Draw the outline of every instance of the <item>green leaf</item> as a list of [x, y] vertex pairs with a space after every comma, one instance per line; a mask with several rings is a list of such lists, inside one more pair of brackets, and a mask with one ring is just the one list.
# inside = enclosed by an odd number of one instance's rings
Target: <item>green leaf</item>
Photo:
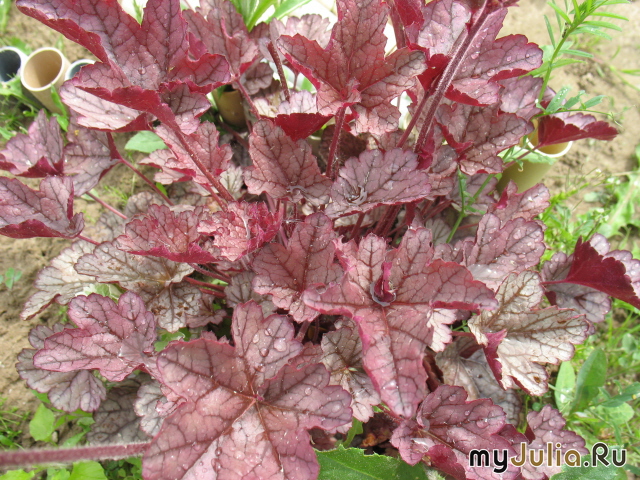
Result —
[[26, 472], [23, 470], [13, 470], [7, 472], [1, 476], [0, 475], [0, 480], [28, 480], [32, 479], [36, 472], [34, 471], [30, 472]]
[[[607, 467], [601, 462], [594, 468], [592, 466], [591, 455], [582, 456], [582, 466], [573, 467], [566, 465], [562, 465], [562, 472], [552, 476], [550, 480], [626, 480], [627, 476], [622, 468], [616, 467], [611, 463], [612, 450], [610, 449], [608, 459], [610, 463]], [[620, 453], [616, 456], [620, 460]], [[589, 466], [585, 466], [586, 462]]]
[[554, 10], [566, 23], [571, 24], [571, 20], [569, 16], [565, 13], [563, 9], [562, 9], [554, 3], [552, 2], [548, 2], [548, 5], [552, 7]]
[[49, 441], [54, 431], [55, 417], [54, 413], [41, 403], [29, 424], [29, 428], [30, 434], [35, 441]]
[[607, 96], [603, 95], [598, 95], [584, 102], [583, 107], [584, 109], [588, 109], [601, 103], [604, 98]]
[[88, 461], [74, 464], [69, 480], [108, 480], [104, 472], [103, 468], [98, 462], [92, 461]]
[[610, 423], [621, 428], [634, 417], [634, 409], [627, 403], [623, 403], [619, 405], [608, 407], [601, 405], [596, 408], [597, 413]]
[[4, 278], [4, 282], [7, 288], [11, 290], [16, 282], [21, 278], [23, 272], [16, 270], [11, 266], [5, 273]]
[[48, 468], [47, 471], [47, 480], [69, 480], [70, 473], [67, 469], [61, 468]]
[[355, 418], [352, 418], [352, 425], [347, 434], [346, 438], [342, 444], [348, 447], [352, 442], [355, 436], [363, 433], [363, 427], [362, 422]]
[[156, 150], [163, 149], [167, 149], [166, 145], [160, 137], [154, 133], [149, 131], [142, 131], [137, 133], [129, 140], [125, 146], [125, 149], [131, 151], [138, 151], [144, 153], [150, 153]]
[[316, 451], [320, 467], [320, 473], [317, 480], [428, 480], [424, 467], [420, 464], [412, 467], [399, 459], [387, 456], [377, 455], [365, 455], [364, 450], [357, 448], [346, 449], [342, 446], [330, 451]]
[[276, 9], [272, 17], [273, 18], [281, 19], [283, 17], [289, 14], [296, 9], [308, 3], [311, 0], [284, 0]]
[[566, 55], [571, 55], [578, 56], [586, 58], [593, 58], [593, 54], [579, 50], [571, 49], [562, 49], [559, 53]]
[[570, 87], [564, 85], [556, 94], [549, 103], [546, 109], [546, 112], [552, 113], [557, 111], [562, 105], [564, 99], [570, 90]]
[[640, 397], [640, 382], [635, 382], [625, 388], [620, 394], [613, 397], [601, 405], [603, 407], [616, 407], [625, 403], [626, 402], [634, 400]]
[[571, 362], [566, 361], [561, 364], [559, 369], [555, 386], [555, 393], [554, 391], [556, 405], [561, 412], [566, 411], [575, 397], [573, 395], [576, 383], [576, 377], [574, 368]]
[[577, 376], [576, 389], [576, 396], [572, 411], [582, 411], [588, 407], [591, 401], [598, 393], [600, 387], [604, 386], [606, 380], [607, 364], [607, 359], [605, 353], [599, 348], [593, 351], [584, 363]]

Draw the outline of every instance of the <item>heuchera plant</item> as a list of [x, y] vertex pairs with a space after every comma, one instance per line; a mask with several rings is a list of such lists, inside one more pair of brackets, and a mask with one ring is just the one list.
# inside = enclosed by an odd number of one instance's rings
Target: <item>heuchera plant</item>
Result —
[[[564, 429], [561, 415], [550, 406], [521, 420], [518, 389], [540, 396], [549, 389], [546, 365], [568, 360], [609, 309], [610, 295], [640, 308], [640, 263], [624, 251], [611, 251], [603, 236], [579, 241], [573, 253], [558, 252], [540, 267], [545, 226], [535, 219], [549, 204], [549, 193], [542, 184], [519, 194], [514, 183], [497, 193], [496, 178], [506, 166], [499, 154], [516, 145], [539, 124], [541, 145], [588, 137], [611, 140], [616, 130], [586, 114], [540, 116], [541, 79], [524, 75], [542, 65], [542, 51], [520, 34], [496, 38], [512, 0], [434, 0], [425, 5], [418, 0], [337, 0], [338, 20], [331, 30], [317, 14], [257, 25], [250, 33], [229, 1], [203, 0], [199, 9], [181, 11], [179, 0], [149, 0], [141, 24], [126, 14], [115, 0], [17, 0], [19, 9], [87, 48], [99, 59], [64, 85], [60, 93], [72, 116], [66, 135], [42, 111], [27, 133], [15, 136], [0, 156], [0, 166], [17, 177], [43, 178], [37, 191], [15, 178], [0, 177], [0, 233], [14, 238], [63, 237], [74, 242], [40, 272], [21, 318], [32, 318], [53, 302], [67, 306], [71, 324], [35, 327], [16, 367], [30, 387], [47, 394], [56, 408], [97, 412], [91, 447], [47, 454], [47, 461], [143, 453], [144, 479], [315, 479], [319, 468], [311, 441], [319, 449], [347, 432], [354, 417], [380, 442], [389, 441], [410, 465], [422, 461], [457, 478], [546, 479], [560, 469], [510, 466], [505, 474], [469, 466], [468, 455], [473, 448], [504, 449], [515, 455], [523, 441], [533, 448], [552, 442], [586, 453], [583, 439]], [[123, 213], [110, 206], [95, 226], [86, 225], [82, 213], [74, 213], [74, 198], [90, 193], [108, 169], [121, 162], [143, 175], [118, 153], [113, 132], [154, 131], [167, 145], [139, 163], [156, 166], [155, 182], [143, 177], [151, 189], [131, 196]], [[200, 119], [211, 106], [207, 93], [227, 85], [243, 94], [247, 130]], [[409, 124], [402, 130], [396, 100], [405, 93], [411, 100]], [[383, 28], [391, 19], [398, 48], [387, 56]], [[316, 93], [295, 90], [303, 75], [314, 85]], [[156, 342], [178, 330], [189, 341]], [[97, 284], [114, 284], [109, 297], [95, 293]], [[284, 68], [293, 71], [294, 88], [285, 83]], [[43, 459], [28, 451], [18, 461]], [[514, 428], [527, 422], [526, 436]]]

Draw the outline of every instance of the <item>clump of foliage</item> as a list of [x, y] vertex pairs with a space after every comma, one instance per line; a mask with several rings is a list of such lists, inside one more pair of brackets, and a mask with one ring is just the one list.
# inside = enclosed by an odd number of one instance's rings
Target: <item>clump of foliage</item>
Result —
[[[454, 0], [338, 1], [338, 21], [332, 29], [317, 14], [257, 25], [250, 32], [230, 1], [205, 0], [198, 9], [181, 11], [179, 0], [149, 0], [140, 24], [115, 3], [98, 0], [17, 0], [18, 8], [89, 49], [99, 59], [63, 86], [60, 96], [72, 114], [66, 136], [42, 111], [27, 133], [15, 136], [1, 154], [0, 166], [18, 177], [43, 178], [37, 191], [14, 178], [0, 178], [0, 233], [14, 238], [63, 237], [73, 242], [40, 273], [21, 317], [32, 318], [53, 302], [67, 306], [71, 324], [35, 327], [17, 365], [21, 376], [60, 410], [96, 412], [86, 448], [14, 454], [12, 462], [120, 458], [141, 452], [144, 479], [243, 478], [309, 480], [318, 476], [317, 450], [330, 448], [341, 434], [352, 440], [359, 427], [375, 445], [394, 446], [407, 464], [425, 463], [457, 478], [548, 478], [560, 467], [510, 466], [506, 473], [468, 466], [471, 449], [501, 449], [516, 455], [522, 442], [535, 449], [550, 441], [586, 454], [584, 439], [567, 429], [560, 413], [549, 406], [522, 416], [518, 388], [537, 396], [548, 391], [549, 374], [544, 366], [568, 360], [609, 310], [611, 296], [640, 307], [640, 262], [624, 251], [612, 251], [602, 235], [578, 240], [574, 252], [556, 252], [538, 269], [544, 250], [544, 224], [535, 218], [549, 205], [549, 193], [542, 184], [522, 193], [512, 183], [499, 193], [495, 185], [506, 164], [499, 154], [515, 146], [538, 125], [539, 146], [583, 138], [612, 139], [617, 131], [589, 115], [556, 109], [543, 111], [557, 96], [542, 90], [549, 77], [522, 76], [541, 67], [543, 52], [522, 35], [497, 36], [511, 0], [491, 0], [481, 3]], [[123, 212], [110, 206], [95, 226], [86, 226], [82, 213], [74, 213], [74, 198], [91, 192], [102, 176], [117, 163], [129, 165], [151, 188], [130, 198]], [[156, 167], [155, 184], [119, 154], [113, 134], [134, 131], [154, 132], [165, 144], [139, 163]], [[236, 131], [219, 118], [201, 121], [211, 106], [207, 94], [226, 85], [242, 94], [247, 127]], [[391, 103], [406, 93], [413, 100], [408, 128], [399, 129], [400, 111]], [[299, 91], [286, 83], [284, 68], [311, 81], [317, 92]], [[398, 49], [386, 56], [383, 30], [390, 15]]]

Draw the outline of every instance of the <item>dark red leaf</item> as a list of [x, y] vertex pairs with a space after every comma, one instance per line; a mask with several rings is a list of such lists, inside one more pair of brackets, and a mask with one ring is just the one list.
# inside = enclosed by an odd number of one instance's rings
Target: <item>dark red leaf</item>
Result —
[[319, 313], [304, 304], [301, 297], [304, 291], [313, 286], [324, 286], [339, 279], [342, 271], [339, 265], [334, 263], [334, 241], [337, 237], [333, 230], [333, 223], [324, 213], [317, 213], [307, 217], [303, 223], [297, 224], [286, 246], [275, 243], [268, 244], [257, 254], [252, 264], [252, 268], [257, 274], [253, 282], [254, 290], [261, 295], [270, 294], [276, 307], [287, 309], [297, 322], [312, 321]]
[[400, 112], [390, 102], [415, 83], [413, 77], [422, 72], [425, 67], [423, 53], [401, 49], [386, 57], [384, 49], [387, 40], [383, 32], [388, 12], [378, 0], [359, 1], [351, 0], [339, 0], [337, 4], [339, 20], [333, 28], [329, 43], [324, 49], [314, 40], [310, 40], [298, 34], [294, 36], [283, 35], [278, 42], [288, 61], [313, 82], [318, 91], [318, 107], [321, 114], [332, 115], [340, 108], [350, 106], [356, 118], [354, 128], [357, 133], [366, 132], [378, 134], [397, 129]]
[[612, 140], [618, 134], [617, 130], [606, 122], [597, 120], [594, 116], [588, 114], [580, 113], [564, 112], [545, 116], [539, 120], [538, 129], [538, 142], [536, 146], [538, 147], [588, 138], [592, 138], [600, 140]]
[[208, 338], [172, 345], [163, 351], [158, 361], [163, 382], [186, 400], [172, 415], [165, 419], [159, 433], [145, 453], [143, 471], [145, 478], [173, 480], [215, 476], [219, 478], [267, 478], [277, 480], [305, 480], [316, 478], [318, 471], [316, 456], [310, 445], [307, 430], [315, 427], [334, 429], [351, 421], [350, 396], [338, 386], [328, 386], [329, 376], [324, 366], [317, 364], [297, 369], [287, 364], [303, 347], [293, 339], [294, 331], [286, 317], [273, 315], [264, 319], [258, 304], [251, 302], [235, 307], [232, 331], [236, 347]]
[[41, 393], [47, 393], [49, 399], [54, 407], [67, 412], [73, 412], [79, 409], [88, 412], [96, 411], [106, 396], [106, 390], [103, 383], [92, 372], [84, 370], [69, 372], [53, 372], [36, 367], [33, 362], [33, 358], [37, 351], [44, 348], [45, 340], [56, 333], [61, 332], [65, 327], [61, 324], [55, 324], [52, 329], [44, 325], [37, 326], [30, 331], [29, 340], [34, 349], [23, 349], [18, 356], [17, 371], [29, 387]]
[[506, 188], [504, 189], [498, 202], [489, 207], [488, 212], [498, 217], [503, 223], [517, 218], [522, 218], [529, 222], [548, 208], [550, 195], [548, 188], [541, 184], [535, 186], [518, 195], [517, 191], [517, 186], [514, 182], [510, 181]]
[[[157, 150], [141, 163], [153, 165], [168, 173], [177, 172], [183, 176], [178, 181], [192, 179], [200, 185], [211, 186], [210, 182], [204, 174], [195, 163], [174, 132], [163, 126], [156, 128], [156, 132], [170, 148], [168, 149]], [[219, 145], [219, 135], [214, 124], [209, 122], [202, 122], [194, 133], [185, 136], [191, 148], [208, 171], [217, 176], [227, 169], [233, 153], [229, 145]]]
[[303, 140], [295, 141], [286, 135], [282, 129], [267, 120], [262, 120], [254, 124], [250, 140], [250, 154], [254, 165], [245, 170], [245, 181], [250, 193], [261, 194], [263, 191], [278, 199], [287, 199], [296, 202], [304, 198], [316, 204], [327, 203], [331, 181], [321, 173], [316, 160], [308, 143]]
[[14, 238], [51, 237], [74, 238], [80, 234], [84, 227], [84, 220], [81, 212], [73, 216], [73, 185], [70, 177], [47, 177], [42, 180], [39, 191], [35, 191], [23, 184], [19, 180], [2, 177], [0, 181], [0, 234]]
[[460, 480], [469, 479], [516, 479], [520, 469], [510, 464], [505, 473], [495, 473], [492, 466], [470, 466], [468, 455], [473, 449], [485, 449], [491, 452], [496, 449], [503, 449], [515, 455], [515, 450], [507, 440], [501, 436], [500, 432], [505, 425], [505, 417], [502, 409], [487, 399], [467, 401], [467, 394], [463, 388], [453, 386], [443, 385], [426, 397], [417, 414], [417, 421], [406, 421], [395, 430], [391, 442], [398, 448], [403, 459], [408, 463], [414, 465], [427, 455], [430, 460], [431, 465]]
[[425, 198], [430, 193], [430, 179], [426, 173], [418, 169], [417, 155], [410, 151], [404, 151], [400, 149], [394, 149], [383, 153], [379, 150], [367, 150], [357, 158], [349, 159], [339, 171], [338, 177], [332, 187], [331, 192], [332, 203], [326, 208], [325, 213], [331, 217], [343, 216], [354, 213], [363, 213], [383, 204], [396, 204], [407, 203]]
[[510, 113], [501, 113], [496, 106], [482, 108], [459, 104], [449, 105], [443, 104], [438, 109], [436, 119], [441, 128], [448, 142], [460, 156], [458, 161], [464, 173], [471, 175], [478, 173], [500, 173], [503, 169], [503, 160], [496, 154], [518, 144], [521, 138], [532, 131], [533, 127], [526, 120]]
[[[366, 236], [357, 248], [353, 241], [340, 247], [339, 256], [346, 272], [340, 284], [333, 284], [323, 291], [307, 291], [303, 296], [305, 303], [323, 313], [347, 315], [356, 321], [363, 343], [364, 365], [384, 403], [399, 415], [409, 418], [413, 415], [426, 390], [426, 372], [422, 364], [426, 346], [438, 351], [451, 341], [451, 333], [448, 324], [455, 322], [455, 313], [449, 309], [466, 309], [475, 310], [495, 307], [492, 293], [482, 284], [473, 280], [471, 274], [462, 266], [434, 258], [430, 231], [425, 229], [410, 230], [405, 235], [398, 249], [386, 253], [386, 241], [373, 235]], [[385, 274], [387, 289], [394, 287], [388, 299], [377, 296], [375, 286]]]
[[617, 250], [609, 253], [609, 245], [605, 242], [606, 247], [600, 253], [590, 242], [605, 240], [599, 234], [589, 242], [584, 242], [579, 239], [572, 257], [571, 267], [565, 278], [545, 282], [545, 287], [567, 283], [589, 287], [626, 302], [640, 309], [640, 261], [633, 259], [629, 252]]
[[525, 221], [524, 217], [503, 222], [496, 216], [492, 214], [485, 214], [479, 222], [475, 242], [468, 239], [456, 247], [462, 251], [464, 256], [464, 263], [475, 278], [496, 291], [510, 273], [520, 273], [529, 268], [536, 266], [545, 250], [543, 227], [536, 221]]
[[203, 264], [210, 263], [216, 260], [212, 253], [205, 250], [198, 244], [202, 236], [197, 230], [199, 223], [204, 219], [206, 214], [203, 208], [173, 210], [167, 206], [151, 205], [147, 213], [140, 218], [133, 219], [125, 226], [125, 234], [117, 238], [116, 242], [119, 249], [138, 255], [151, 255], [166, 258], [175, 262]]
[[257, 45], [250, 37], [242, 17], [231, 2], [226, 0], [203, 0], [195, 11], [186, 10], [184, 14], [189, 24], [189, 29], [192, 34], [201, 44], [201, 48], [210, 53], [224, 56], [228, 62], [231, 76], [228, 81], [237, 81], [240, 77], [254, 61], [259, 53]]
[[63, 175], [63, 143], [62, 136], [58, 122], [54, 117], [48, 120], [45, 111], [41, 110], [30, 126], [27, 134], [20, 133], [10, 139], [5, 148], [0, 154], [0, 169], [6, 170], [16, 176], [31, 177], [43, 177], [51, 175]]
[[268, 207], [262, 202], [249, 203], [245, 202], [233, 202], [228, 205], [227, 211], [214, 213], [209, 219], [202, 221], [198, 227], [200, 233], [213, 236], [213, 244], [220, 249], [220, 255], [232, 262], [238, 260], [243, 256], [258, 249], [264, 244], [272, 240], [280, 228], [282, 221], [282, 213], [270, 213]]
[[68, 311], [69, 318], [80, 328], [66, 329], [47, 338], [43, 349], [39, 350], [34, 358], [34, 365], [47, 370], [65, 372], [97, 369], [106, 378], [111, 381], [120, 381], [137, 369], [143, 367], [155, 369], [153, 357], [155, 353], [153, 345], [156, 339], [156, 323], [152, 314], [147, 311], [141, 298], [128, 291], [120, 297], [117, 305], [109, 298], [95, 294], [73, 298]]

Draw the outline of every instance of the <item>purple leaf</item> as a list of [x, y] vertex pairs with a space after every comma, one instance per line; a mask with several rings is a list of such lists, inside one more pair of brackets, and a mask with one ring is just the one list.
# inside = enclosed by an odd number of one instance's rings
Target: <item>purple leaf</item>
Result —
[[250, 193], [261, 194], [263, 191], [278, 199], [286, 199], [296, 202], [304, 198], [315, 204], [327, 203], [331, 181], [322, 175], [308, 143], [303, 140], [295, 141], [286, 135], [282, 129], [267, 120], [262, 120], [254, 124], [250, 140], [250, 154], [254, 165], [245, 170], [245, 182]]
[[[570, 308], [584, 315], [590, 322], [595, 323], [603, 322], [611, 307], [611, 301], [609, 295], [587, 286], [565, 283], [545, 284], [545, 293], [551, 304], [563, 308]], [[546, 282], [560, 281], [566, 278], [573, 262], [573, 256], [568, 256], [561, 252], [556, 252], [551, 259], [543, 264], [541, 275], [542, 279]]]
[[[632, 258], [630, 252], [617, 250], [609, 253], [609, 245], [601, 235], [595, 235], [590, 242], [584, 242], [579, 239], [574, 252], [569, 271], [564, 278], [545, 282], [546, 289], [552, 285], [573, 284], [591, 288], [624, 301], [640, 309], [640, 261]], [[596, 250], [591, 242], [604, 244], [602, 249]]]
[[[157, 150], [141, 163], [153, 165], [168, 173], [177, 172], [184, 176], [179, 181], [192, 179], [200, 185], [211, 186], [210, 182], [197, 166], [174, 132], [163, 126], [156, 128], [156, 132], [169, 147], [169, 149]], [[198, 158], [208, 171], [217, 176], [228, 168], [232, 153], [229, 145], [218, 146], [219, 136], [214, 123], [202, 122], [194, 133], [185, 136], [187, 141]]]
[[149, 437], [140, 429], [141, 420], [133, 409], [140, 383], [136, 380], [129, 379], [108, 391], [106, 400], [102, 402], [99, 409], [94, 414], [95, 422], [87, 436], [87, 440], [92, 444], [108, 444], [141, 442], [148, 441]]
[[492, 370], [504, 388], [521, 387], [533, 395], [543, 395], [548, 389], [548, 374], [542, 364], [548, 363], [557, 364], [572, 358], [574, 351], [574, 345], [582, 343], [586, 338], [589, 324], [582, 315], [577, 315], [571, 310], [562, 310], [555, 307], [537, 308], [543, 298], [543, 291], [538, 273], [526, 271], [518, 275], [511, 274], [500, 287], [496, 296], [500, 306], [495, 312], [485, 312], [469, 320], [469, 327], [479, 343], [483, 345]]
[[206, 214], [202, 206], [192, 209], [173, 210], [167, 206], [151, 205], [148, 211], [144, 216], [131, 220], [125, 227], [125, 234], [116, 239], [118, 248], [127, 252], [139, 255], [151, 255], [166, 258], [175, 262], [203, 264], [214, 262], [215, 258], [211, 253], [205, 250], [198, 244], [202, 236], [197, 230], [198, 224], [204, 219]]
[[255, 277], [255, 273], [248, 271], [244, 271], [232, 277], [230, 284], [225, 289], [226, 300], [229, 307], [234, 307], [241, 303], [245, 303], [252, 300], [262, 306], [264, 316], [268, 315], [274, 312], [276, 308], [268, 295], [260, 295], [252, 288], [252, 282]]
[[74, 238], [80, 234], [84, 226], [84, 220], [81, 212], [73, 216], [73, 187], [72, 180], [68, 177], [46, 177], [41, 182], [39, 191], [34, 191], [17, 180], [4, 177], [0, 179], [0, 234], [14, 238], [51, 237]]
[[589, 138], [601, 140], [612, 140], [618, 134], [617, 130], [606, 122], [597, 120], [594, 116], [582, 113], [561, 112], [556, 114], [546, 116], [541, 118], [538, 125], [538, 141], [536, 146], [539, 148], [543, 146]]
[[512, 273], [518, 274], [531, 267], [538, 265], [540, 258], [545, 251], [543, 227], [537, 222], [533, 221], [526, 222], [523, 218], [501, 222], [497, 216], [490, 214], [484, 214], [478, 225], [475, 243], [467, 240], [459, 247], [464, 252], [464, 263], [475, 278], [496, 291], [506, 277]]
[[307, 217], [303, 223], [297, 224], [286, 246], [275, 243], [268, 244], [257, 254], [252, 264], [252, 268], [257, 274], [252, 286], [259, 295], [271, 294], [273, 302], [277, 307], [287, 309], [297, 322], [312, 321], [319, 313], [305, 305], [301, 298], [304, 291], [312, 286], [324, 286], [339, 279], [342, 271], [338, 264], [334, 264], [334, 256], [335, 248], [333, 242], [337, 237], [333, 230], [333, 224], [329, 218], [321, 212]]
[[23, 349], [18, 356], [17, 370], [20, 375], [27, 383], [29, 387], [41, 393], [47, 393], [50, 401], [54, 407], [67, 412], [73, 412], [79, 409], [88, 412], [96, 411], [106, 396], [106, 390], [103, 383], [89, 371], [85, 370], [70, 372], [53, 372], [36, 367], [33, 362], [33, 358], [37, 351], [43, 348], [47, 338], [63, 330], [63, 325], [57, 323], [52, 329], [43, 325], [38, 326], [31, 330], [29, 340], [34, 349]]
[[380, 396], [375, 390], [372, 382], [363, 367], [362, 342], [357, 333], [357, 327], [352, 321], [344, 319], [342, 326], [338, 330], [326, 333], [322, 338], [322, 361], [331, 374], [331, 384], [340, 385], [351, 394], [352, 398], [351, 406], [353, 410], [353, 416], [360, 421], [367, 422], [374, 414], [372, 407], [380, 403]]
[[140, 418], [140, 428], [149, 436], [154, 437], [159, 431], [164, 419], [175, 410], [176, 404], [168, 399], [164, 394], [161, 384], [155, 380], [151, 380], [143, 383], [137, 393], [137, 399], [133, 406], [135, 412]]
[[[180, 4], [178, 0], [152, 0], [147, 4], [141, 25], [122, 10], [117, 2], [102, 3], [95, 0], [44, 2], [37, 0], [23, 0], [19, 6], [25, 14], [30, 15], [89, 49], [101, 62], [84, 67], [72, 81], [74, 85], [109, 102], [116, 103], [132, 109], [151, 113], [163, 122], [188, 133], [193, 131], [197, 125], [195, 118], [203, 113], [206, 100], [203, 94], [230, 81], [227, 62], [220, 56], [205, 54], [192, 61], [188, 56], [187, 25], [181, 13]], [[175, 104], [175, 98], [185, 97], [179, 104]], [[170, 97], [162, 94], [173, 92]]]
[[59, 92], [62, 100], [77, 116], [78, 124], [87, 128], [111, 131], [137, 131], [150, 129], [150, 115], [103, 99], [82, 90], [69, 81], [64, 83]]
[[443, 385], [426, 397], [418, 412], [416, 421], [406, 421], [395, 430], [391, 442], [398, 448], [403, 459], [408, 463], [413, 465], [418, 463], [425, 454], [429, 457], [431, 465], [458, 479], [516, 479], [520, 470], [512, 465], [502, 474], [494, 472], [492, 467], [486, 466], [469, 467], [468, 453], [475, 449], [500, 450], [504, 449], [515, 455], [515, 451], [510, 444], [500, 433], [505, 424], [505, 417], [502, 409], [487, 399], [467, 401], [467, 394], [463, 388], [453, 386]]
[[54, 301], [65, 306], [71, 299], [83, 291], [87, 287], [96, 283], [95, 277], [78, 274], [74, 268], [79, 258], [86, 254], [93, 253], [94, 245], [84, 241], [77, 241], [63, 251], [51, 261], [49, 266], [39, 272], [34, 285], [37, 291], [28, 299], [20, 316], [24, 320], [28, 320], [40, 312]]
[[254, 61], [258, 55], [258, 48], [254, 41], [250, 38], [242, 17], [231, 2], [226, 0], [204, 0], [195, 11], [186, 10], [184, 14], [189, 24], [189, 29], [192, 35], [201, 43], [201, 47], [209, 53], [224, 56], [228, 63], [231, 76], [227, 82], [237, 81], [240, 77]]
[[410, 151], [404, 151], [400, 149], [394, 149], [383, 153], [379, 150], [370, 150], [363, 153], [357, 158], [349, 159], [339, 171], [338, 178], [333, 185], [331, 191], [332, 202], [324, 212], [331, 217], [345, 216], [349, 214], [366, 212], [382, 204], [396, 204], [407, 203], [425, 198], [430, 193], [430, 185], [429, 176], [424, 172], [417, 169], [418, 165], [417, 155]]
[[464, 352], [466, 348], [472, 348], [477, 345], [470, 339], [458, 339], [441, 352], [436, 355], [436, 362], [443, 375], [443, 383], [463, 387], [466, 391], [470, 400], [488, 398], [504, 410], [507, 422], [518, 426], [522, 402], [518, 393], [511, 389], [504, 390], [491, 371], [483, 352], [480, 349], [465, 359]]
[[220, 478], [259, 478], [305, 480], [317, 477], [318, 467], [314, 451], [309, 444], [308, 430], [315, 427], [334, 429], [351, 421], [349, 395], [339, 387], [329, 385], [329, 375], [324, 367], [318, 364], [296, 369], [286, 363], [301, 350], [301, 345], [293, 339], [294, 330], [285, 317], [275, 315], [263, 319], [260, 307], [252, 302], [238, 306], [234, 312], [233, 335], [236, 346], [206, 338], [170, 346], [163, 351], [158, 361], [163, 382], [186, 401], [164, 421], [160, 431], [144, 455], [143, 468], [145, 478], [174, 480], [216, 476]]
[[501, 87], [498, 81], [523, 75], [539, 67], [542, 63], [542, 51], [536, 44], [530, 43], [524, 35], [511, 35], [496, 39], [506, 12], [506, 8], [499, 8], [488, 14], [486, 22], [487, 28], [483, 29], [480, 34], [475, 37], [469, 48], [471, 54], [465, 58], [447, 94], [449, 99], [475, 106], [490, 105], [499, 101], [499, 94]]
[[504, 189], [498, 202], [489, 207], [488, 212], [498, 217], [503, 223], [517, 218], [522, 218], [529, 222], [548, 208], [550, 195], [548, 188], [541, 184], [535, 186], [518, 195], [517, 191], [517, 186], [514, 182], [510, 181], [506, 188]]
[[497, 106], [478, 108], [460, 104], [449, 105], [443, 104], [438, 108], [436, 119], [442, 130], [447, 141], [456, 151], [460, 156], [459, 161], [462, 171], [470, 176], [479, 173], [500, 173], [503, 169], [503, 160], [496, 154], [518, 144], [521, 138], [531, 132], [533, 128], [527, 121], [511, 113], [502, 113], [498, 111]]
[[341, 0], [337, 3], [338, 21], [332, 30], [331, 38], [327, 46], [323, 48], [315, 41], [298, 34], [292, 37], [286, 35], [281, 37], [278, 44], [291, 64], [312, 81], [317, 89], [319, 113], [329, 115], [334, 114], [340, 108], [350, 106], [355, 116], [355, 131], [379, 134], [397, 129], [400, 112], [390, 102], [415, 83], [413, 77], [422, 72], [425, 67], [423, 53], [401, 49], [386, 57], [384, 50], [386, 39], [383, 32], [387, 17], [386, 9], [376, 0], [359, 1]]
[[322, 313], [347, 315], [357, 323], [363, 344], [364, 365], [383, 401], [397, 414], [410, 419], [426, 392], [426, 372], [422, 364], [426, 346], [441, 351], [452, 340], [448, 324], [455, 322], [455, 313], [446, 309], [464, 309], [475, 310], [495, 307], [492, 293], [482, 284], [473, 280], [471, 274], [460, 265], [435, 259], [429, 229], [407, 230], [399, 249], [386, 253], [386, 241], [373, 235], [366, 236], [356, 248], [354, 241], [343, 245], [338, 252], [346, 272], [340, 284], [332, 284], [323, 292], [306, 291], [303, 297], [306, 304]]
[[31, 177], [43, 177], [51, 175], [61, 175], [63, 171], [63, 145], [62, 136], [58, 122], [54, 117], [48, 120], [45, 111], [41, 110], [30, 126], [27, 134], [20, 133], [8, 141], [5, 149], [0, 154], [0, 169], [6, 170], [16, 176]]
[[67, 135], [69, 142], [64, 149], [64, 173], [71, 176], [74, 187], [74, 196], [79, 197], [96, 187], [102, 177], [118, 162], [120, 157], [114, 143], [110, 141], [105, 133], [87, 129], [72, 122]]
[[515, 114], [522, 118], [529, 120], [535, 115], [541, 111], [536, 105], [543, 81], [541, 77], [523, 76], [523, 77], [506, 79], [499, 82], [504, 88], [500, 94], [500, 109], [504, 112]]
[[233, 202], [228, 205], [227, 211], [215, 213], [207, 220], [202, 221], [198, 227], [198, 231], [203, 234], [214, 236], [213, 243], [220, 251], [221, 256], [233, 262], [245, 255], [258, 249], [264, 244], [272, 240], [280, 228], [282, 221], [282, 213], [270, 213], [268, 207], [262, 202], [251, 203], [243, 202]]
[[91, 276], [101, 283], [117, 283], [123, 288], [134, 292], [141, 296], [150, 311], [155, 315], [158, 325], [171, 331], [175, 331], [186, 325], [186, 315], [196, 315], [199, 311], [200, 292], [197, 287], [180, 281], [194, 270], [186, 264], [179, 264], [163, 258], [133, 255], [116, 248], [111, 241], [98, 246], [92, 254], [83, 255], [76, 264], [76, 271], [81, 274]]
[[306, 91], [292, 93], [290, 100], [280, 103], [273, 122], [279, 127], [292, 139], [296, 141], [306, 138], [321, 128], [330, 118], [330, 116], [320, 114], [317, 108], [315, 96]]
[[153, 346], [156, 339], [156, 324], [153, 315], [147, 311], [143, 302], [137, 295], [127, 292], [120, 297], [117, 306], [111, 299], [94, 294], [87, 297], [80, 296], [71, 301], [68, 312], [69, 318], [80, 328], [74, 329], [66, 329], [47, 338], [43, 349], [39, 350], [34, 358], [34, 365], [44, 369], [63, 372], [98, 369], [103, 376], [111, 381], [120, 381], [135, 370], [153, 363], [151, 358], [155, 352]]
[[[525, 434], [530, 440], [528, 450], [545, 450], [550, 443], [554, 446], [554, 451], [560, 450], [562, 457], [570, 449], [575, 450], [582, 455], [590, 453], [585, 447], [585, 440], [572, 431], [564, 429], [566, 422], [560, 413], [549, 405], [545, 405], [539, 412], [532, 411], [528, 413], [527, 418], [528, 426]], [[522, 476], [527, 480], [546, 480], [562, 470], [561, 466], [552, 466], [545, 462], [542, 466], [534, 467], [528, 462], [524, 462]], [[560, 448], [555, 447], [559, 442]]]

